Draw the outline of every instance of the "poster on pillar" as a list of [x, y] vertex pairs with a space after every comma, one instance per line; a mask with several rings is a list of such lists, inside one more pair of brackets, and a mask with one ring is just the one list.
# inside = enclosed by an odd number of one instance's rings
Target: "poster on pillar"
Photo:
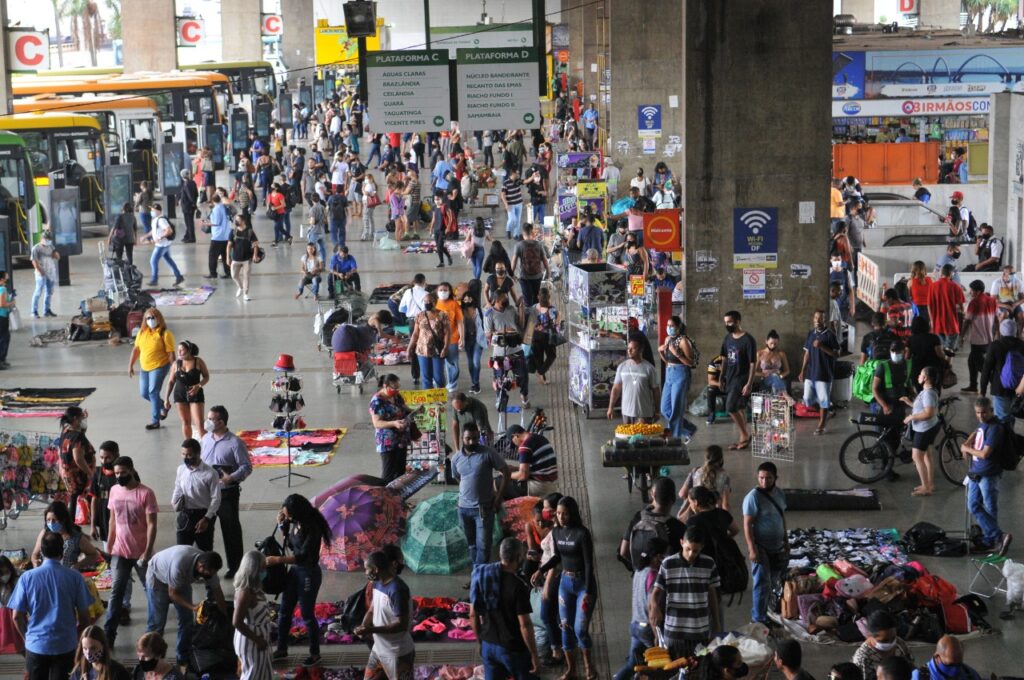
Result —
[[448, 55], [447, 50], [409, 50], [370, 53], [366, 55], [366, 69], [370, 111], [374, 112], [374, 129], [379, 132], [436, 132], [448, 129], [451, 119]]
[[646, 104], [637, 106], [637, 122], [638, 134], [641, 139], [654, 139], [662, 137], [662, 108], [660, 104]]
[[734, 208], [734, 268], [741, 269], [751, 267], [777, 268], [778, 260], [778, 208]]
[[460, 105], [459, 122], [463, 131], [533, 128], [540, 122], [538, 54], [534, 47], [510, 48], [456, 49], [457, 83]]

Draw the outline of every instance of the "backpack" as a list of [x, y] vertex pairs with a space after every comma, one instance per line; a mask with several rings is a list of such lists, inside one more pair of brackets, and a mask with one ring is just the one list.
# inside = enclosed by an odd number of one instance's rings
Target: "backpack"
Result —
[[161, 224], [165, 224], [167, 226], [168, 230], [167, 234], [165, 238], [169, 242], [174, 240], [176, 235], [176, 231], [174, 226], [172, 222], [165, 216], [161, 216], [157, 221], [157, 227]]
[[748, 571], [746, 559], [740, 550], [735, 540], [727, 536], [716, 536], [712, 531], [709, 536], [714, 552], [715, 560], [721, 583], [719, 592], [730, 595], [745, 592], [748, 582]]
[[978, 225], [973, 212], [969, 210], [968, 222], [965, 234], [963, 236], [964, 242], [972, 243], [976, 240]]
[[901, 278], [894, 286], [898, 299], [903, 302], [911, 302], [912, 298], [908, 283], [905, 278]]
[[641, 196], [635, 201], [634, 207], [640, 211], [645, 213], [654, 212], [656, 209], [656, 205], [650, 197]]
[[909, 553], [931, 555], [936, 544], [946, 538], [946, 532], [940, 527], [934, 524], [927, 522], [919, 522], [914, 525], [904, 534], [903, 539]]
[[342, 194], [332, 194], [328, 199], [327, 203], [330, 214], [332, 220], [340, 221], [346, 217], [345, 213], [347, 200]]
[[534, 277], [542, 275], [544, 271], [544, 253], [543, 248], [537, 241], [524, 241], [522, 250], [521, 267], [522, 275], [528, 277]]
[[1024, 437], [1016, 433], [1010, 428], [1000, 424], [1003, 434], [1000, 443], [995, 452], [995, 458], [1003, 471], [1012, 471], [1016, 470], [1022, 457], [1024, 457]]
[[1016, 350], [1010, 350], [1006, 356], [1000, 374], [1000, 381], [1004, 389], [1009, 390], [1013, 390], [1019, 385], [1022, 378], [1024, 378], [1024, 354]]
[[644, 561], [644, 551], [650, 540], [654, 538], [659, 538], [669, 544], [669, 537], [667, 525], [668, 515], [661, 515], [651, 512], [649, 508], [644, 508], [640, 514], [640, 518], [630, 531], [629, 546], [629, 555], [634, 570], [638, 570]]
[[868, 404], [874, 401], [873, 388], [873, 382], [874, 372], [881, 359], [868, 359], [856, 369], [852, 383], [852, 392], [853, 396]]
[[[287, 565], [274, 565], [266, 568], [267, 574], [263, 581], [263, 591], [270, 595], [279, 595], [286, 589], [287, 577]], [[274, 532], [263, 540], [257, 542], [255, 546], [265, 557], [278, 556], [284, 556], [284, 548], [276, 539], [276, 526]]]
[[691, 347], [692, 359], [691, 363], [694, 368], [700, 366], [700, 353], [694, 340], [688, 335], [682, 336], [688, 341]]

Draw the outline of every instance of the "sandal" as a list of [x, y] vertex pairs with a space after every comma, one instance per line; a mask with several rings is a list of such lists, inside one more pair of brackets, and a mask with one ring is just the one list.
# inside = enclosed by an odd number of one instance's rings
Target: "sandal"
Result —
[[824, 434], [825, 432], [825, 428], [821, 427], [814, 429], [814, 435], [819, 436]]
[[748, 438], [736, 443], [729, 445], [728, 450], [744, 450], [748, 448], [752, 439]]

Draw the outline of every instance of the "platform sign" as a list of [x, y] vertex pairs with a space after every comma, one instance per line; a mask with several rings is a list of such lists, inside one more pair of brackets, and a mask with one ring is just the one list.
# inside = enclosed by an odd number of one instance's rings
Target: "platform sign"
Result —
[[261, 24], [261, 34], [264, 36], [278, 36], [282, 34], [283, 30], [283, 24], [281, 15], [277, 14], [263, 14]]
[[204, 20], [192, 18], [178, 18], [177, 25], [178, 47], [193, 47], [202, 41], [205, 33]]
[[734, 208], [734, 268], [761, 267], [773, 269], [777, 268], [778, 258], [778, 208]]
[[14, 27], [6, 28], [8, 32], [8, 63], [10, 72], [33, 72], [50, 70], [49, 57], [50, 53], [48, 32]]
[[374, 112], [374, 128], [381, 132], [437, 132], [448, 129], [451, 119], [448, 50], [409, 50], [370, 53], [366, 55], [367, 84], [369, 97], [368, 108]]
[[457, 82], [460, 105], [459, 118], [460, 127], [465, 130], [516, 129], [538, 127], [540, 119], [538, 90], [539, 84], [539, 70], [536, 51], [533, 47], [509, 48], [457, 49]]

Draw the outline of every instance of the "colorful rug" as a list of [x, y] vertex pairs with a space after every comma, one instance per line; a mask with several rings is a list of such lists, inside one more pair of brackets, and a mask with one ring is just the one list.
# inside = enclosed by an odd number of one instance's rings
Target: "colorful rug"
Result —
[[145, 290], [154, 298], [156, 306], [174, 306], [203, 305], [217, 288], [204, 285], [197, 288], [177, 288], [155, 289]]
[[68, 406], [78, 406], [87, 397], [94, 392], [96, 388], [13, 388], [0, 391], [0, 417], [21, 418], [60, 417]]
[[[321, 466], [330, 463], [347, 431], [346, 427], [338, 429], [309, 429], [292, 431], [291, 444], [291, 466]], [[266, 467], [275, 468], [288, 466], [288, 450], [287, 433], [283, 431], [267, 430], [244, 430], [236, 433], [248, 447], [253, 467]]]

